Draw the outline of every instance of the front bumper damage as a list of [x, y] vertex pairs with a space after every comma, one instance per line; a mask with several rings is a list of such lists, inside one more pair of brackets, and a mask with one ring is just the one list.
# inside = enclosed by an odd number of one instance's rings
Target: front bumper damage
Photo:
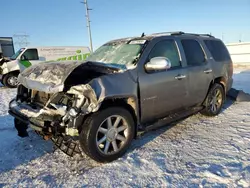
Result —
[[[88, 85], [80, 85], [71, 87], [67, 93], [60, 93], [52, 95], [48, 102], [44, 105], [46, 106], [40, 107], [31, 103], [23, 102], [19, 99], [17, 94], [17, 98], [12, 100], [9, 105], [9, 114], [15, 117], [15, 126], [18, 132], [18, 136], [24, 137], [28, 136], [27, 128], [29, 127], [36, 131], [40, 135], [46, 140], [51, 139], [58, 148], [71, 157], [75, 155], [81, 155], [82, 151], [80, 150], [78, 138], [79, 134], [79, 127], [81, 124], [83, 117], [89, 113], [99, 110], [99, 104], [96, 97], [95, 93], [92, 88]], [[67, 95], [72, 95], [74, 100], [70, 107], [65, 105], [59, 104], [54, 104], [61, 100], [58, 99], [65, 97]]]
[[[18, 122], [19, 128], [26, 130], [28, 126], [34, 129], [45, 138], [49, 138], [54, 142], [56, 146], [69, 155], [73, 152], [79, 153], [79, 147], [76, 147], [79, 141], [79, 135], [81, 127], [86, 115], [98, 111], [104, 100], [115, 99], [127, 97], [131, 97], [131, 92], [133, 99], [136, 99], [138, 86], [136, 80], [131, 72], [115, 67], [92, 62], [80, 63], [74, 62], [69, 64], [65, 62], [56, 63], [50, 63], [32, 66], [20, 73], [18, 77], [19, 85], [16, 99], [11, 101], [9, 107], [9, 112]], [[131, 104], [136, 110], [137, 100], [132, 100]], [[121, 84], [121, 80], [125, 82], [127, 84]], [[68, 146], [64, 147], [66, 142]]]
[[95, 94], [94, 90], [88, 85], [80, 85], [71, 87], [66, 93], [59, 93], [53, 94], [44, 106], [40, 106], [31, 101], [29, 102], [22, 102], [18, 97], [10, 102], [9, 107], [9, 114], [10, 114], [23, 123], [23, 125], [27, 125], [37, 131], [41, 132], [46, 135], [52, 135], [50, 136], [63, 135], [68, 136], [75, 137], [79, 136], [79, 126], [81, 119], [86, 115], [99, 109], [99, 103]]

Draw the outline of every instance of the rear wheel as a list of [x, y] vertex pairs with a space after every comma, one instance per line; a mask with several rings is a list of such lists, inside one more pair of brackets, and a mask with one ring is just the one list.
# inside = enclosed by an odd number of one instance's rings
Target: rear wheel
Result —
[[5, 75], [4, 76], [2, 81], [4, 86], [11, 88], [16, 88], [18, 84], [17, 78], [18, 74], [16, 73], [9, 73]]
[[221, 111], [223, 104], [225, 100], [225, 93], [224, 89], [221, 84], [215, 83], [211, 88], [208, 94], [204, 104], [205, 108], [201, 111], [201, 114], [208, 116], [214, 116], [218, 115]]
[[83, 151], [90, 157], [95, 160], [99, 162], [109, 162], [115, 160], [120, 157], [125, 153], [132, 141], [134, 136], [135, 130], [135, 125], [132, 117], [130, 113], [126, 110], [122, 108], [118, 107], [111, 107], [98, 112], [93, 114], [88, 117], [84, 122], [80, 136], [80, 145]]

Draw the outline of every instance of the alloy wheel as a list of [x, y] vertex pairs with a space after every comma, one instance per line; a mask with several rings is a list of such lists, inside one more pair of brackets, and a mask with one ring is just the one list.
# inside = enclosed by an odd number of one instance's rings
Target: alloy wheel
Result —
[[109, 155], [117, 153], [121, 150], [128, 139], [128, 123], [122, 116], [118, 115], [112, 115], [114, 116], [110, 116], [103, 121], [99, 127], [96, 136], [96, 145], [98, 149], [101, 153], [105, 155]]
[[220, 89], [215, 89], [213, 92], [212, 97], [211, 95], [210, 108], [213, 113], [216, 113], [218, 109], [220, 109], [221, 106], [223, 102], [223, 98], [222, 94], [223, 95]]

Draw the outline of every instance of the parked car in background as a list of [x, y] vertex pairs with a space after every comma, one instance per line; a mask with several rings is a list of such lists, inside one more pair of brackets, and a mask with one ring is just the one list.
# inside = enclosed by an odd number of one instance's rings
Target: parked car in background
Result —
[[9, 113], [15, 117], [15, 125], [19, 135], [23, 137], [28, 135], [26, 129], [30, 126], [46, 139], [50, 138], [61, 150], [70, 155], [83, 152], [93, 159], [100, 162], [110, 162], [120, 157], [124, 154], [139, 131], [147, 131], [199, 112], [207, 116], [215, 116], [219, 114], [224, 103], [226, 94], [232, 85], [233, 66], [230, 56], [223, 42], [210, 35], [192, 34], [181, 32], [172, 32], [168, 33], [160, 33], [144, 36], [114, 40], [106, 43], [89, 56], [86, 61], [69, 63], [61, 62], [54, 62], [34, 65], [20, 73], [18, 90], [16, 98], [10, 102]]
[[49, 61], [61, 61], [84, 60], [89, 56], [90, 52], [89, 48], [87, 47], [80, 46], [76, 47], [72, 46], [67, 47], [63, 46], [61, 47], [59, 46], [55, 47], [49, 46], [51, 47], [32, 47], [22, 48], [15, 53], [10, 59], [10, 61], [6, 62], [0, 64], [0, 79], [5, 86], [12, 88], [17, 87], [18, 82], [17, 81], [17, 77], [20, 72], [21, 71], [30, 66], [39, 63]]

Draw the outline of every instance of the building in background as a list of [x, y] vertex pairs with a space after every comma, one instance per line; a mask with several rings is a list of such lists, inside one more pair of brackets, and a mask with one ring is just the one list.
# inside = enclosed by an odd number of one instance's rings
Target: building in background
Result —
[[242, 42], [240, 43], [234, 43], [228, 44], [226, 45], [228, 49], [231, 56], [232, 60], [234, 64], [240, 64], [244, 65], [245, 64], [250, 65], [250, 42]]
[[0, 52], [2, 52], [4, 57], [10, 57], [14, 54], [14, 50], [13, 39], [12, 37], [0, 37]]

